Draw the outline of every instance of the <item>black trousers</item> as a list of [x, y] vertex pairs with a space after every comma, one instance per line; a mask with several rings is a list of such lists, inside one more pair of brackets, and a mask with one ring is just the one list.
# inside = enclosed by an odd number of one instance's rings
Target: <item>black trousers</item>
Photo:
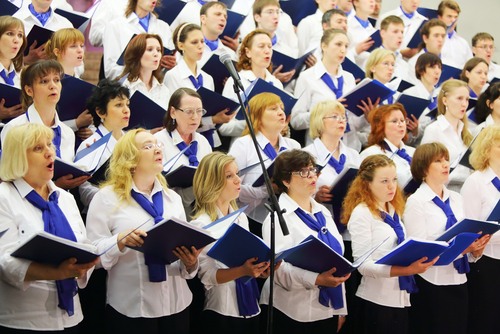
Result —
[[42, 331], [30, 330], [16, 329], [0, 326], [0, 333], [5, 334], [32, 334], [36, 333], [51, 334], [64, 334], [80, 334], [79, 325], [78, 325], [76, 326], [59, 331]]
[[401, 308], [384, 306], [376, 304], [358, 297], [356, 297], [357, 301], [356, 303], [357, 307], [355, 312], [348, 315], [350, 319], [350, 333], [361, 334], [407, 334], [409, 331], [409, 319], [408, 308]]
[[[299, 322], [289, 317], [277, 309], [273, 308], [273, 315], [272, 324], [273, 334], [299, 334], [322, 333], [336, 333], [338, 324], [338, 315], [327, 319], [310, 322]], [[267, 315], [268, 309], [268, 305], [261, 305], [261, 333], [266, 333]], [[296, 306], [300, 308], [300, 305]]]
[[215, 330], [219, 334], [231, 334], [235, 333], [240, 334], [259, 334], [260, 314], [254, 317], [246, 318], [241, 318], [226, 316], [210, 310], [204, 310], [202, 319], [204, 329], [206, 334], [207, 329], [211, 329]]

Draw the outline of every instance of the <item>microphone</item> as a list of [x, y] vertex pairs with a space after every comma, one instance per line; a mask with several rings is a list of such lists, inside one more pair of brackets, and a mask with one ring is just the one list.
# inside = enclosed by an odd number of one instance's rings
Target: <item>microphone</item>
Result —
[[219, 59], [224, 65], [233, 79], [235, 83], [243, 93], [244, 89], [244, 88], [242, 84], [238, 73], [236, 70], [232, 60], [230, 54], [226, 52], [222, 52], [219, 56]]

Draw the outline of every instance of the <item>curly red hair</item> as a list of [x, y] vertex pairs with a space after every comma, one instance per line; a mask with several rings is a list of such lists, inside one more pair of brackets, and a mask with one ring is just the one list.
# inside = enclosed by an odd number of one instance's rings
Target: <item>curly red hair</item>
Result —
[[[396, 104], [383, 105], [377, 108], [371, 112], [369, 116], [369, 120], [371, 127], [371, 131], [368, 138], [368, 145], [378, 145], [384, 150], [384, 145], [382, 145], [386, 137], [385, 132], [386, 123], [392, 111], [399, 110], [401, 111], [405, 119], [407, 118], [407, 114], [404, 106], [400, 103], [394, 103]], [[402, 141], [405, 142], [408, 138], [408, 134], [406, 134]]]

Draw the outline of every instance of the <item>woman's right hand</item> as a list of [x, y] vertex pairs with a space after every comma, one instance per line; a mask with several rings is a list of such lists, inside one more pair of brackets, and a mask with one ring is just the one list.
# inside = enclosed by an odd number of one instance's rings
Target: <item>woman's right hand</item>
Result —
[[14, 118], [18, 116], [23, 113], [22, 105], [20, 104], [15, 105], [10, 107], [6, 107], [5, 104], [6, 100], [2, 98], [0, 101], [0, 118], [1, 120], [5, 119]]
[[250, 276], [255, 278], [259, 277], [268, 269], [270, 265], [270, 261], [256, 263], [257, 260], [258, 262], [258, 257], [254, 257], [247, 260], [245, 262], [242, 266], [240, 266], [244, 275], [241, 276]]
[[55, 181], [54, 183], [59, 187], [63, 189], [68, 190], [75, 188], [79, 186], [92, 177], [90, 176], [86, 176], [84, 175], [79, 177], [73, 178], [73, 175], [69, 174], [68, 175], [62, 176], [56, 180]]
[[145, 231], [137, 229], [136, 230], [130, 229], [127, 230], [122, 232], [118, 234], [117, 241], [117, 245], [120, 251], [124, 251], [123, 250], [126, 246], [135, 247], [141, 247], [145, 240], [142, 238], [147, 236], [147, 233]]
[[315, 195], [315, 200], [320, 203], [329, 202], [333, 199], [333, 195], [330, 192], [330, 187], [323, 185], [318, 190]]
[[426, 271], [438, 261], [439, 256], [428, 262], [428, 257], [423, 257], [415, 261], [408, 266], [405, 267], [401, 266], [391, 266], [391, 277], [408, 276], [424, 273]]
[[350, 273], [346, 275], [341, 277], [337, 277], [333, 275], [336, 271], [336, 270], [335, 266], [333, 268], [329, 270], [319, 274], [318, 275], [315, 282], [315, 285], [325, 287], [336, 287], [340, 285], [346, 281], [350, 276]]
[[229, 112], [229, 108], [225, 108], [227, 109], [222, 110], [213, 116], [212, 115], [212, 120], [213, 124], [223, 124], [227, 123], [235, 117], [237, 113], [235, 112], [234, 112], [230, 114], [226, 114]]
[[60, 263], [57, 268], [57, 272], [60, 277], [55, 280], [61, 279], [76, 278], [83, 277], [89, 269], [93, 267], [99, 262], [99, 258], [97, 258], [93, 261], [88, 263], [81, 264], [77, 264], [77, 258], [70, 258]]

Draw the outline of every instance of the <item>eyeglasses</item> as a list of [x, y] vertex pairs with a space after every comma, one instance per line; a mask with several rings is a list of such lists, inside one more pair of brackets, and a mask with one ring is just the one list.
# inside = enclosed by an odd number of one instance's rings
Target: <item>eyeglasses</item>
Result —
[[482, 45], [480, 46], [475, 46], [478, 48], [486, 50], [490, 50], [494, 51], [495, 50], [495, 46], [491, 45]]
[[282, 11], [281, 13], [281, 10], [277, 9], [278, 10], [273, 10], [269, 9], [271, 10], [262, 11], [262, 14], [273, 15], [271, 14], [281, 15]]
[[380, 64], [385, 67], [395, 67], [395, 63], [393, 62], [381, 62]]
[[148, 143], [141, 147], [141, 150], [149, 151], [154, 149], [156, 148], [161, 150], [163, 148], [163, 144], [161, 143]]
[[319, 170], [320, 171], [318, 167], [312, 167], [308, 168], [303, 168], [299, 171], [290, 172], [292, 173], [290, 174], [301, 176], [299, 177], [305, 178], [309, 178], [310, 176], [314, 176], [319, 174]]
[[332, 119], [336, 121], [338, 121], [347, 122], [347, 118], [348, 117], [339, 115], [337, 114], [333, 114], [335, 115], [327, 116], [323, 117], [323, 119]]
[[396, 120], [390, 120], [386, 122], [391, 123], [395, 125], [399, 125], [400, 124], [405, 125], [407, 121], [405, 120], [407, 119], [398, 119], [400, 120], [394, 119]]
[[203, 116], [205, 115], [207, 111], [204, 109], [190, 109], [174, 108], [186, 114], [187, 116], [192, 117], [196, 114], [198, 116]]

